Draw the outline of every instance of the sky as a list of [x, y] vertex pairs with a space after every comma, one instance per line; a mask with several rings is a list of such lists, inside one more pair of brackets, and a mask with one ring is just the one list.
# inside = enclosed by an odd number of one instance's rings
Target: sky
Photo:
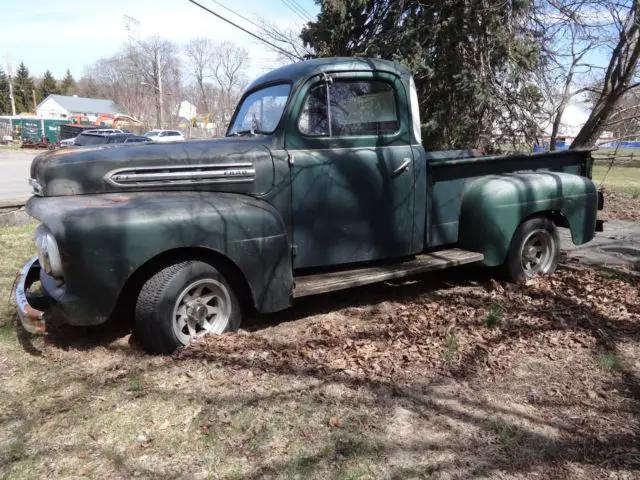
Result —
[[[40, 77], [48, 68], [58, 80], [62, 78], [68, 67], [76, 79], [81, 77], [85, 68], [100, 58], [115, 54], [126, 41], [125, 15], [139, 21], [138, 39], [159, 35], [181, 45], [194, 37], [205, 36], [217, 41], [231, 41], [247, 49], [250, 55], [250, 66], [247, 73], [250, 80], [277, 66], [277, 55], [249, 35], [217, 18], [185, 0], [110, 0], [102, 2], [79, 2], [75, 0], [34, 0], [26, 1], [0, 0], [0, 65], [7, 71], [7, 56], [12, 63], [14, 72], [22, 60], [33, 76]], [[220, 4], [230, 8], [251, 20], [261, 17], [283, 28], [300, 29], [304, 22], [301, 15], [286, 5], [294, 1], [310, 15], [315, 16], [320, 10], [313, 0], [198, 0], [201, 4], [252, 31], [255, 27], [224, 9]]]

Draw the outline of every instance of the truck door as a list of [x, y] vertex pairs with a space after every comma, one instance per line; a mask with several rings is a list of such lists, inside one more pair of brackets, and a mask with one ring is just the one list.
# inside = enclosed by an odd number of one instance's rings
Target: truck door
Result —
[[296, 96], [287, 128], [285, 141], [291, 165], [293, 243], [295, 252], [294, 265], [295, 269], [370, 261], [411, 255], [418, 246], [413, 244], [415, 184], [413, 155], [410, 143], [407, 97], [400, 79], [393, 75], [376, 72], [350, 72], [331, 75], [322, 74], [307, 81]]

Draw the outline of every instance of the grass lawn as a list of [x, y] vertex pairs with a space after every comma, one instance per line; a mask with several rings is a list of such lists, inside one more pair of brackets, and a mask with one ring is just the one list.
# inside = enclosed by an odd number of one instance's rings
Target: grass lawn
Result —
[[640, 167], [622, 167], [614, 165], [607, 173], [608, 165], [594, 165], [593, 170], [593, 180], [599, 186], [603, 179], [605, 189], [619, 193], [623, 193], [636, 196], [640, 195]]
[[15, 273], [32, 251], [33, 225], [0, 229], [0, 391], [0, 478], [215, 478], [238, 479], [273, 478], [297, 479], [450, 478], [633, 478], [640, 474], [640, 303], [637, 278], [617, 272], [607, 274], [565, 265], [554, 277], [535, 280], [525, 286], [502, 285], [490, 278], [486, 270], [448, 271], [404, 283], [384, 284], [303, 300], [286, 313], [250, 320], [247, 331], [207, 339], [170, 357], [151, 357], [130, 346], [125, 332], [111, 329], [52, 328], [48, 338], [29, 336], [15, 322], [15, 308], [8, 300]]

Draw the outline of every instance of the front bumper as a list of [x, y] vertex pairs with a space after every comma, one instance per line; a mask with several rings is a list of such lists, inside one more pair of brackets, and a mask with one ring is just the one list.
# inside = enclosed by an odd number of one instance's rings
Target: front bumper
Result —
[[[30, 302], [30, 297], [34, 298], [29, 290], [33, 283], [39, 280], [41, 268], [37, 257], [32, 257], [23, 267], [18, 275], [15, 291], [15, 299], [18, 309], [18, 314], [21, 322], [26, 331], [33, 334], [46, 334], [46, 326], [45, 311], [35, 308]], [[43, 306], [40, 304], [45, 304], [50, 300], [46, 295], [38, 297], [38, 308]]]

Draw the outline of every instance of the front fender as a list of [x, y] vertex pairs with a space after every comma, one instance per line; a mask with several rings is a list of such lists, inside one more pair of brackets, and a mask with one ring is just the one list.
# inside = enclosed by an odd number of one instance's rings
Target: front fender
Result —
[[594, 235], [596, 223], [598, 199], [596, 185], [587, 178], [572, 174], [551, 172], [539, 172], [496, 175], [481, 177], [467, 185], [463, 194], [460, 221], [459, 245], [464, 248], [484, 253], [486, 265], [493, 266], [502, 264], [506, 257], [512, 237], [522, 221], [537, 214], [562, 214], [566, 219], [571, 231], [573, 243], [577, 245], [590, 241]]
[[125, 284], [132, 274], [151, 259], [167, 251], [190, 247], [204, 248], [224, 256], [239, 268], [248, 283], [254, 304], [259, 311], [270, 312], [289, 307], [293, 283], [289, 244], [283, 223], [277, 211], [264, 201], [240, 194], [213, 192], [149, 192], [145, 193], [111, 194], [61, 197], [33, 197], [26, 206], [29, 214], [39, 219], [51, 230], [58, 241], [63, 260], [67, 297], [78, 299], [86, 313], [82, 316], [104, 319], [112, 312]]

